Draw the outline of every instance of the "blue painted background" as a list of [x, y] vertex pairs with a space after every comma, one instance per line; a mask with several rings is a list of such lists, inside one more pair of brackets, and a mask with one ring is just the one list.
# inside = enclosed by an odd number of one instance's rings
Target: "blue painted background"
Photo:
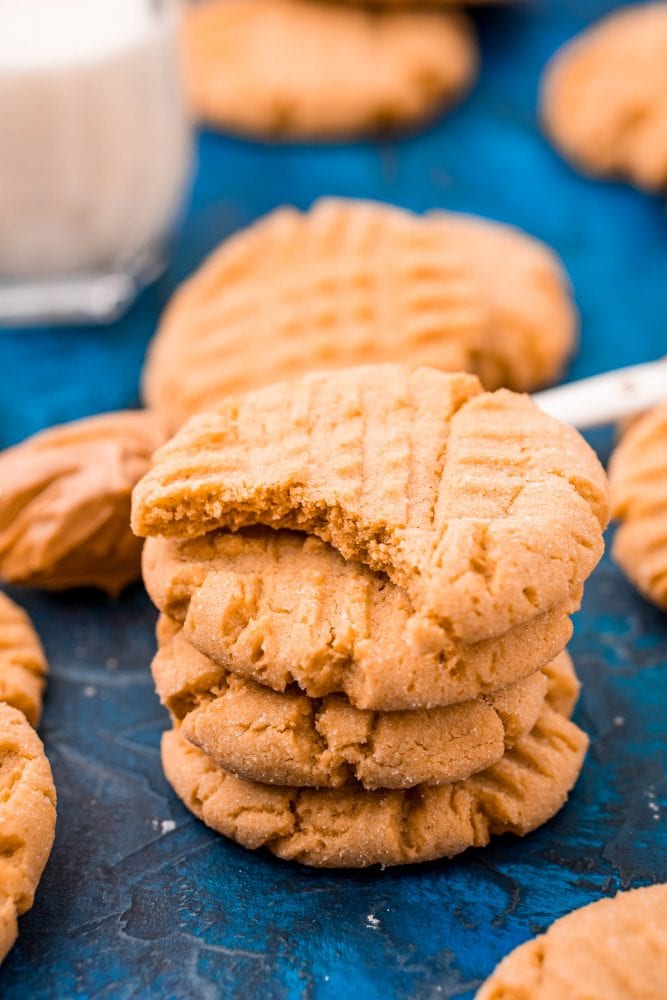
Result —
[[[193, 819], [171, 794], [161, 773], [157, 745], [166, 720], [153, 692], [147, 666], [152, 654], [154, 613], [138, 584], [114, 604], [93, 593], [20, 594], [43, 635], [52, 667], [42, 731], [59, 789], [58, 837], [33, 910], [22, 921], [20, 941], [0, 971], [0, 995], [7, 1000], [74, 997], [132, 998], [301, 997], [469, 997], [503, 954], [567, 911], [623, 887], [667, 879], [666, 786], [667, 618], [641, 601], [607, 558], [589, 584], [572, 648], [585, 689], [576, 718], [593, 739], [583, 774], [567, 808], [545, 828], [521, 841], [509, 837], [450, 862], [382, 872], [326, 873], [289, 865], [227, 843]], [[475, 94], [456, 113], [426, 133], [388, 144], [273, 148], [204, 134], [199, 143], [200, 167], [190, 208], [167, 274], [122, 321], [107, 329], [48, 329], [0, 333], [0, 446], [8, 445], [51, 423], [136, 403], [141, 362], [161, 309], [174, 287], [221, 238], [283, 201], [305, 206], [323, 193], [375, 197], [417, 210], [439, 207], [469, 211], [518, 224], [556, 247], [571, 273], [582, 318], [582, 347], [570, 374], [580, 376], [667, 353], [667, 222], [662, 202], [626, 187], [579, 178], [549, 147], [536, 128], [536, 95], [541, 68], [560, 43], [614, 4], [588, 0], [539, 1], [477, 15], [484, 66]], [[609, 452], [610, 434], [593, 438], [604, 460]]]

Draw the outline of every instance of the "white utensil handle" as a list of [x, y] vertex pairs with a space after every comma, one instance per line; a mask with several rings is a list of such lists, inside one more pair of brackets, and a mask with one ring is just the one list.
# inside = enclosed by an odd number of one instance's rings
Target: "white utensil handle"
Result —
[[584, 379], [534, 394], [533, 399], [542, 410], [554, 417], [581, 429], [585, 429], [604, 425], [635, 414], [667, 400], [667, 358], [658, 361], [629, 367]]

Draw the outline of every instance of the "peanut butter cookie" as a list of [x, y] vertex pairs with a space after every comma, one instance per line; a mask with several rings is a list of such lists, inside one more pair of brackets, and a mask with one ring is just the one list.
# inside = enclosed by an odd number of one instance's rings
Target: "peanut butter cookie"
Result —
[[209, 0], [186, 8], [184, 26], [186, 78], [191, 108], [198, 119], [224, 130], [266, 138], [283, 137], [308, 139], [349, 137], [408, 126], [427, 120], [460, 100], [471, 87], [477, 72], [477, 46], [470, 23], [457, 11], [373, 10], [301, 0]]
[[420, 217], [394, 207], [363, 201], [325, 199], [305, 213], [283, 207], [225, 242], [174, 295], [152, 344], [143, 378], [144, 398], [176, 431], [189, 416], [217, 407], [224, 397], [315, 370], [391, 361], [478, 373], [487, 388], [507, 387], [527, 392], [558, 378], [576, 341], [577, 319], [567, 277], [555, 255], [544, 245], [511, 227], [443, 211]]
[[613, 456], [610, 465], [610, 478], [613, 514], [621, 522], [614, 539], [613, 553], [614, 557], [637, 589], [656, 605], [667, 610], [667, 403], [646, 414], [632, 424], [624, 435]]
[[439, 627], [451, 641], [467, 643], [497, 637], [572, 599], [602, 555], [602, 531], [609, 517], [605, 474], [593, 452], [576, 431], [541, 413], [530, 399], [509, 392], [483, 393], [475, 376], [445, 374], [426, 367], [412, 371], [397, 365], [378, 365], [310, 375], [226, 400], [217, 412], [196, 417], [156, 455], [156, 464], [133, 491], [133, 528], [139, 535], [199, 536], [221, 526], [235, 530], [251, 523], [307, 531], [331, 543], [345, 558], [360, 561], [404, 589], [425, 628]]
[[618, 893], [613, 899], [602, 899], [572, 912], [557, 921], [542, 935], [520, 946], [503, 960], [477, 994], [476, 1000], [618, 1000], [664, 1000], [667, 981], [667, 885], [655, 885]]
[[36, 726], [40, 718], [47, 663], [41, 643], [27, 614], [0, 591], [0, 702], [5, 702], [20, 710], [32, 725]]
[[652, 3], [614, 11], [559, 51], [546, 71], [542, 99], [542, 114], [546, 129], [557, 147], [582, 170], [593, 174], [627, 178], [640, 187], [655, 191], [667, 185], [667, 3]]
[[566, 718], [545, 706], [533, 731], [490, 768], [460, 782], [398, 791], [330, 790], [284, 788], [249, 782], [227, 773], [174, 729], [163, 736], [162, 757], [167, 778], [186, 806], [212, 828], [251, 849], [264, 846], [280, 857], [319, 867], [359, 867], [411, 863], [452, 856], [472, 846], [485, 846], [492, 835], [510, 832], [523, 835], [543, 824], [563, 806], [580, 770], [588, 743], [585, 734]]
[[18, 933], [17, 918], [32, 906], [36, 889], [53, 844], [56, 818], [56, 795], [50, 767], [40, 740], [21, 712], [6, 704], [0, 704], [0, 962], [4, 958], [15, 942]]
[[[486, 313], [485, 335], [482, 349], [461, 369], [476, 372], [487, 389], [506, 387], [520, 392], [531, 391], [558, 380], [575, 348], [578, 334], [578, 315], [574, 304], [569, 280], [559, 259], [547, 245], [514, 227], [473, 216], [450, 212], [433, 212], [424, 218], [439, 236], [443, 246], [452, 245], [465, 257], [475, 274]], [[406, 353], [402, 361], [415, 359]]]
[[165, 439], [158, 419], [150, 413], [126, 411], [98, 416], [51, 428], [0, 454], [0, 578], [8, 582], [56, 590], [92, 585], [115, 595], [140, 575], [141, 545], [128, 528], [132, 487], [148, 469], [152, 453]]
[[430, 708], [460, 702], [497, 690], [532, 673], [557, 656], [572, 636], [569, 614], [579, 606], [579, 596], [496, 638], [468, 645], [453, 643], [439, 625], [426, 623], [415, 614], [404, 591], [358, 563], [344, 560], [332, 547], [318, 539], [289, 532], [259, 528], [242, 530], [235, 534], [220, 531], [192, 540], [148, 538], [143, 557], [144, 582], [155, 604], [165, 614], [183, 624], [187, 641], [223, 668], [280, 692], [295, 684], [314, 699], [343, 691], [357, 708], [383, 710]]
[[[221, 767], [239, 777], [268, 784], [338, 788], [356, 778], [365, 788], [408, 788], [417, 785], [455, 782], [491, 765], [534, 726], [548, 694], [548, 678], [540, 671], [494, 695], [441, 709], [381, 713], [357, 710], [341, 695], [315, 700], [293, 690], [280, 693], [227, 672], [193, 649], [175, 624], [164, 620], [160, 630], [161, 645], [151, 667], [160, 699], [181, 723], [181, 733]], [[576, 684], [572, 664], [565, 652], [553, 663], [552, 688], [561, 696]]]

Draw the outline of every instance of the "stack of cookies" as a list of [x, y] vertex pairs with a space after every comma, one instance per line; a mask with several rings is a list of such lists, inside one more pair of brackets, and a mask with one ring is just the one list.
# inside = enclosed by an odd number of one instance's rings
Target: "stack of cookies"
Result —
[[250, 848], [265, 846], [281, 857], [329, 867], [397, 864], [450, 856], [508, 830], [523, 835], [547, 821], [562, 806], [580, 771], [588, 740], [569, 718], [579, 687], [565, 649], [584, 582], [600, 558], [609, 508], [604, 472], [579, 434], [541, 413], [528, 398], [505, 390], [485, 394], [476, 377], [386, 364], [313, 374], [229, 398], [218, 411], [194, 417], [156, 456], [154, 467], [136, 487], [133, 499], [133, 530], [148, 538], [144, 551], [144, 580], [161, 616], [153, 671], [159, 694], [171, 713], [174, 728], [163, 739], [163, 761], [167, 777], [183, 801], [210, 826]]

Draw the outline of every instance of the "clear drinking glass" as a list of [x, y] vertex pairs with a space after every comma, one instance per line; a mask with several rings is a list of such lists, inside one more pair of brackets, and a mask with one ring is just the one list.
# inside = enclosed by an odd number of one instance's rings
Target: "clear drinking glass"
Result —
[[37, 322], [110, 321], [124, 311], [142, 286], [154, 279], [164, 266], [167, 243], [183, 200], [191, 166], [192, 145], [183, 92], [178, 42], [179, 0], [0, 0], [0, 323], [12, 325]]

